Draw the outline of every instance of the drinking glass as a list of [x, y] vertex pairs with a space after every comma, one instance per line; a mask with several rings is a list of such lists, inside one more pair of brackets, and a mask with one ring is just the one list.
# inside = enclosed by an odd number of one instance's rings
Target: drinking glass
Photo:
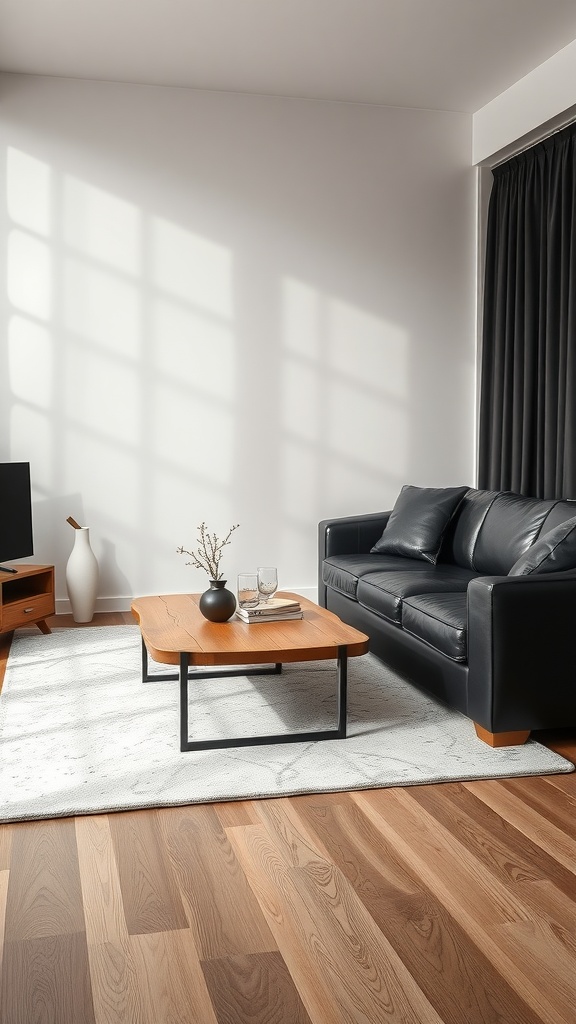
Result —
[[276, 567], [258, 567], [257, 582], [261, 603], [267, 603], [277, 590], [278, 586], [278, 576]]
[[258, 577], [255, 572], [250, 574], [239, 574], [237, 583], [238, 603], [240, 608], [252, 608], [257, 606], [260, 599], [258, 585]]

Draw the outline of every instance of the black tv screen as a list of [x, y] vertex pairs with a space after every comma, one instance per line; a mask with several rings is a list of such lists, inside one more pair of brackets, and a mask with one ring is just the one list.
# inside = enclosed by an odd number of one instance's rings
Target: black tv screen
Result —
[[24, 558], [33, 554], [33, 541], [30, 472], [29, 463], [0, 463], [0, 563], [10, 559]]

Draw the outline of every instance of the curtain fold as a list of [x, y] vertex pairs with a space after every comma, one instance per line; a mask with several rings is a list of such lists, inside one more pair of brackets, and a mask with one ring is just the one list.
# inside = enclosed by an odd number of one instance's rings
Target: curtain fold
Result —
[[511, 490], [527, 495], [547, 498], [576, 497], [576, 123], [495, 169], [488, 215], [481, 370], [478, 487]]

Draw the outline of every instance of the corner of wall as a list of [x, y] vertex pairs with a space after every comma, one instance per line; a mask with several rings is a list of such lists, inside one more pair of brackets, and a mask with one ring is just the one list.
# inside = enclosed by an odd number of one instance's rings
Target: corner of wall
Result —
[[522, 148], [576, 115], [576, 39], [473, 114], [473, 163], [477, 165], [484, 163], [493, 164], [513, 153], [514, 149]]

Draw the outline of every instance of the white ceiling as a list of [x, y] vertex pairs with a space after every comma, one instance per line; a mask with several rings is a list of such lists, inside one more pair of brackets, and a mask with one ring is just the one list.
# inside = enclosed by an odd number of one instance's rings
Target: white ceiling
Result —
[[10, 72], [372, 103], [473, 112], [576, 38], [576, 0], [0, 0], [0, 70]]

